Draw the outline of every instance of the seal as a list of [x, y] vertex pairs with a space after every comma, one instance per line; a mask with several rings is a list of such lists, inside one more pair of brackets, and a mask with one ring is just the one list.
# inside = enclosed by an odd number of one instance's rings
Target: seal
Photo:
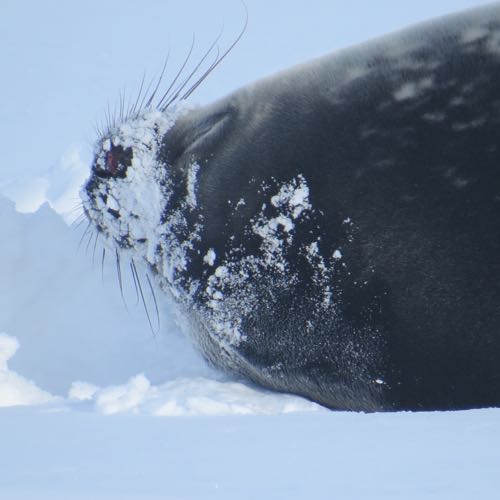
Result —
[[247, 86], [206, 107], [188, 107], [182, 99], [170, 99], [169, 104], [139, 106], [105, 131], [97, 142], [91, 176], [81, 192], [85, 212], [110, 247], [131, 258], [145, 261], [162, 288], [176, 299], [195, 342], [210, 362], [267, 388], [299, 394], [333, 409], [368, 411], [458, 409], [500, 405], [500, 54], [500, 8], [498, 4], [432, 21], [292, 68]]

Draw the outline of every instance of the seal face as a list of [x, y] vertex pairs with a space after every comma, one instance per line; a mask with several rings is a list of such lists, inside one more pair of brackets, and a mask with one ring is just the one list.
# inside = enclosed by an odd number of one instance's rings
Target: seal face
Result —
[[273, 389], [301, 394], [332, 408], [355, 410], [452, 409], [500, 405], [500, 31], [500, 6], [494, 6], [439, 20], [316, 60], [247, 87], [207, 107], [190, 109], [180, 105], [161, 111], [147, 108], [110, 129], [98, 142], [91, 176], [81, 193], [86, 213], [115, 249], [147, 262], [164, 290], [171, 292], [190, 321], [190, 334], [210, 362]]

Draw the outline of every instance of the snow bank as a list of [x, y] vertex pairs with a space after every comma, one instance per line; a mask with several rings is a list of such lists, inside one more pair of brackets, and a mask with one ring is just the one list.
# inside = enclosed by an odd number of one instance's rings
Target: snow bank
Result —
[[14, 356], [19, 347], [18, 340], [3, 333], [0, 333], [0, 407], [4, 407], [20, 405], [36, 405], [46, 403], [55, 399], [50, 394], [40, 389], [32, 382], [14, 372], [9, 370], [7, 362]]
[[[98, 245], [99, 257], [93, 256], [93, 242], [86, 235], [76, 252], [85, 229], [73, 230], [46, 204], [33, 214], [23, 214], [16, 211], [12, 202], [0, 197], [0, 222], [4, 236], [4, 243], [0, 248], [0, 273], [4, 278], [0, 283], [0, 331], [7, 331], [16, 336], [0, 335], [0, 406], [51, 402], [51, 408], [64, 408], [76, 411], [91, 409], [99, 414], [127, 413], [163, 416], [227, 415], [238, 414], [268, 414], [319, 410], [319, 406], [294, 396], [271, 393], [236, 382], [209, 368], [172, 321], [171, 306], [159, 290], [157, 296], [162, 314], [160, 319], [161, 331], [156, 337], [150, 330], [141, 305], [137, 300], [132, 278], [124, 275], [124, 294], [127, 308], [123, 303], [116, 279], [115, 262], [105, 260], [101, 277], [101, 251]], [[13, 359], [20, 343], [23, 347]]]
[[201, 416], [257, 415], [317, 411], [327, 411], [316, 404], [295, 396], [284, 394], [278, 394], [251, 387], [242, 383], [201, 378], [179, 378], [154, 387], [142, 373], [129, 380], [126, 384], [102, 389], [84, 382], [75, 382], [69, 392], [70, 403], [80, 402], [91, 403], [97, 412], [107, 415], [121, 413], [128, 413], [170, 417]]

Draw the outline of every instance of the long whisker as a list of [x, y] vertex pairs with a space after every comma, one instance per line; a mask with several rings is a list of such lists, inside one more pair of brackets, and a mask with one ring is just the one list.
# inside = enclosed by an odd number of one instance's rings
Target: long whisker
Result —
[[91, 223], [89, 220], [86, 228], [81, 238], [80, 239], [77, 249], [78, 252], [84, 239], [88, 232], [91, 227]]
[[85, 250], [85, 253], [87, 256], [89, 248], [91, 243], [94, 236], [94, 231], [92, 230], [89, 235]]
[[124, 118], [125, 98], [125, 91], [120, 91], [119, 98], [119, 114], [120, 122], [123, 122]]
[[134, 262], [132, 258], [132, 269], [135, 274], [140, 294], [144, 308], [148, 321], [150, 328], [153, 334], [155, 337], [155, 333], [152, 324], [149, 312], [147, 307], [142, 288], [139, 276]]
[[81, 213], [71, 224], [71, 226], [73, 229], [77, 229], [86, 219], [86, 218], [85, 214]]
[[96, 230], [96, 235], [93, 248], [92, 259], [92, 266], [94, 266], [95, 262], [95, 257], [97, 244], [99, 236], [99, 232], [97, 231]]
[[184, 100], [195, 91], [198, 87], [208, 76], [218, 64], [220, 60], [220, 50], [217, 46], [217, 52], [214, 61], [202, 75], [189, 89], [183, 96], [181, 96], [180, 100]]
[[146, 73], [144, 71], [142, 78], [137, 98], [134, 104], [128, 112], [128, 116], [132, 116], [135, 115], [137, 108], [139, 102], [141, 97], [146, 77]]
[[139, 300], [139, 296], [138, 287], [134, 271], [132, 264], [132, 262], [130, 262], [130, 266], [131, 272], [133, 279], [134, 284], [136, 293], [136, 305], [137, 305]]
[[172, 88], [173, 88], [183, 72], [190, 58], [194, 48], [195, 42], [195, 36], [193, 33], [192, 42], [190, 48], [186, 57], [178, 72], [168, 88], [164, 93], [157, 106], [157, 108], [163, 111], [166, 107], [160, 107], [162, 102], [167, 99], [169, 99], [169, 94]]
[[106, 250], [105, 247], [103, 247], [102, 252], [101, 269], [101, 278], [103, 282], [104, 280], [104, 266]]
[[107, 123], [107, 130], [111, 130], [113, 126], [113, 123], [111, 110], [109, 100], [107, 103], [106, 117]]
[[[203, 63], [216, 45], [222, 35], [222, 30], [205, 53], [198, 63], [188, 76], [184, 80], [181, 84], [173, 93], [172, 97], [167, 97], [168, 91], [167, 92], [157, 106], [160, 110], [165, 111], [172, 102], [176, 100], [179, 95]], [[168, 99], [167, 103], [162, 107], [162, 102], [166, 99]]]
[[157, 334], [160, 330], [160, 319], [159, 310], [154, 290], [153, 288], [148, 274], [146, 272], [146, 278], [152, 295], [155, 307], [158, 326]]
[[121, 268], [119, 255], [118, 250], [115, 250], [116, 259], [116, 263], [117, 273], [120, 290], [121, 296], [126, 309], [128, 310], [123, 291], [123, 285]]
[[164, 76], [167, 66], [170, 55], [170, 48], [166, 58], [166, 59], [159, 77], [156, 86], [153, 91], [151, 95], [145, 105], [146, 109], [150, 108], [153, 101], [157, 93]]
[[83, 207], [83, 203], [82, 202], [78, 202], [80, 203], [75, 204], [72, 208], [68, 213], [72, 214], [73, 213], [78, 211], [82, 211]]
[[207, 71], [201, 77], [180, 99], [183, 100], [187, 99], [198, 87], [219, 65], [233, 49], [239, 42], [245, 33], [248, 26], [248, 10], [245, 4], [243, 4], [246, 14], [245, 22], [243, 27], [239, 34], [232, 44], [229, 47]]

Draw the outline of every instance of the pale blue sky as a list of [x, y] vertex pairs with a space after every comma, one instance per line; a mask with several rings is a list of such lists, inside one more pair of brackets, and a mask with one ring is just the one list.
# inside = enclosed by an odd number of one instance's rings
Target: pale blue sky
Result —
[[[245, 21], [244, 7], [239, 0], [184, 1], [158, 0], [127, 1], [123, 0], [69, 2], [61, 0], [2, 0], [0, 8], [0, 44], [2, 48], [2, 78], [0, 82], [0, 107], [2, 111], [0, 185], [13, 178], [58, 167], [61, 157], [71, 145], [81, 145], [83, 157], [89, 157], [94, 121], [103, 117], [107, 101], [115, 106], [121, 89], [136, 92], [144, 69], [152, 76], [159, 70], [170, 46], [172, 67], [177, 66], [189, 47], [192, 33], [196, 34], [198, 54], [207, 47], [223, 27], [222, 46], [230, 44]], [[203, 103], [217, 98], [246, 83], [298, 62], [438, 15], [488, 3], [481, 0], [435, 0], [431, 1], [371, 0], [313, 0], [294, 2], [287, 0], [246, 0], [249, 16], [248, 29], [240, 44], [196, 94], [194, 100]]]

